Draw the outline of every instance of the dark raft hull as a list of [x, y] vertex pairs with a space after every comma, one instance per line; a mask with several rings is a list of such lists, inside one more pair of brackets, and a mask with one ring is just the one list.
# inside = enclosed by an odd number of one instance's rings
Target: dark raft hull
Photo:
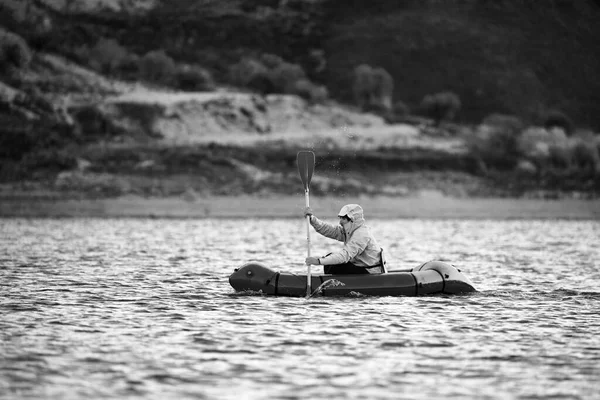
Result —
[[[470, 280], [452, 265], [438, 261], [430, 261], [410, 270], [404, 271], [391, 271], [387, 273], [377, 274], [341, 275], [311, 274], [311, 290], [315, 290], [320, 287], [319, 293], [323, 296], [342, 296], [354, 293], [373, 296], [414, 296], [440, 293], [451, 294], [467, 293], [476, 291]], [[235, 270], [229, 278], [230, 285], [237, 291], [254, 291], [269, 295], [302, 297], [307, 295], [307, 276], [274, 271], [259, 263], [248, 263]]]

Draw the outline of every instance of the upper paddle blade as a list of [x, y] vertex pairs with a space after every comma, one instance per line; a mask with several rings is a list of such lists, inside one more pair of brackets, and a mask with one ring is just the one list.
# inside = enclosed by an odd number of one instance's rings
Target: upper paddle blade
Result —
[[314, 152], [310, 151], [300, 151], [297, 155], [297, 160], [298, 170], [305, 190], [308, 190], [312, 176], [314, 171], [315, 161], [315, 156]]

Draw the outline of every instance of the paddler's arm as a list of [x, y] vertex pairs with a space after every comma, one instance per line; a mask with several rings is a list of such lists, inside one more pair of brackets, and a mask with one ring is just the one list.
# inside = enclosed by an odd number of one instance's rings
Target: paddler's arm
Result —
[[347, 242], [339, 252], [335, 252], [328, 255], [319, 259], [319, 263], [323, 265], [330, 265], [341, 264], [346, 263], [353, 259], [364, 251], [367, 246], [368, 242], [362, 238], [355, 238], [353, 237]]
[[310, 222], [314, 229], [320, 234], [326, 237], [340, 241], [344, 241], [345, 237], [344, 236], [343, 228], [338, 225], [333, 225], [329, 223], [319, 220], [312, 212], [311, 207], [306, 207], [304, 211], [304, 215], [310, 216]]

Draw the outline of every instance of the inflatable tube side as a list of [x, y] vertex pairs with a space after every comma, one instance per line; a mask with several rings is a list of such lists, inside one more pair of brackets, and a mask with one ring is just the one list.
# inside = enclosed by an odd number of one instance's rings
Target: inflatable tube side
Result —
[[409, 273], [401, 273], [397, 274], [387, 273], [386, 274], [368, 275], [367, 280], [364, 275], [323, 275], [324, 281], [328, 279], [335, 279], [343, 284], [342, 285], [329, 287], [323, 290], [323, 296], [333, 296], [346, 295], [352, 292], [355, 292], [367, 295], [380, 296], [412, 296], [416, 295], [416, 287], [414, 277]]
[[417, 283], [417, 295], [423, 295], [436, 293], [440, 293], [444, 292], [445, 281], [442, 276], [438, 271], [434, 270], [428, 270], [424, 271], [412, 272], [414, 276]]
[[[301, 297], [306, 295], [306, 275], [298, 275], [286, 273], [281, 273], [278, 281], [277, 290], [277, 295], [288, 296], [292, 296]], [[319, 275], [311, 275], [311, 288], [317, 288], [322, 282]]]
[[428, 271], [430, 270], [437, 271], [443, 279], [444, 283], [443, 293], [452, 294], [471, 292], [477, 291], [476, 290], [471, 281], [454, 266], [440, 261], [429, 261], [414, 269], [413, 268], [413, 273], [418, 272]]

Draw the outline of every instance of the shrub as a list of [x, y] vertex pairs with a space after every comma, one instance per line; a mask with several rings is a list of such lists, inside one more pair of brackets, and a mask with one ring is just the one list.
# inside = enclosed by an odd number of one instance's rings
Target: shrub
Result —
[[305, 72], [301, 66], [287, 62], [283, 62], [275, 68], [270, 71], [269, 75], [274, 85], [276, 92], [281, 93], [293, 93], [296, 82], [306, 78]]
[[574, 125], [572, 121], [566, 114], [561, 111], [557, 110], [548, 110], [543, 117], [543, 125], [548, 131], [556, 127], [562, 128], [567, 135], [571, 135], [574, 129]]
[[363, 112], [367, 112], [375, 114], [384, 118], [386, 121], [391, 122], [393, 121], [393, 117], [389, 108], [385, 105], [381, 103], [376, 102], [374, 103], [370, 103], [364, 106], [362, 110]]
[[584, 170], [596, 171], [600, 166], [600, 156], [594, 135], [589, 132], [582, 132], [571, 137], [567, 137], [563, 129], [553, 129], [547, 130], [540, 127], [526, 129], [519, 138], [518, 143], [518, 148], [519, 152], [523, 157], [532, 161], [537, 165], [540, 170], [546, 170], [550, 168], [565, 169], [569, 169], [574, 168]]
[[260, 60], [264, 66], [265, 66], [269, 69], [273, 69], [284, 63], [284, 60], [280, 57], [276, 55], [268, 53], [266, 53], [261, 55]]
[[434, 120], [436, 125], [439, 125], [442, 121], [454, 119], [461, 108], [461, 102], [459, 96], [452, 92], [442, 92], [434, 94], [426, 95], [421, 102], [420, 107], [425, 114]]
[[581, 140], [576, 140], [572, 148], [571, 159], [574, 165], [580, 169], [589, 170], [593, 172], [597, 170], [600, 165], [600, 155], [597, 146], [593, 143]]
[[149, 81], [166, 84], [171, 83], [176, 72], [176, 65], [172, 58], [167, 55], [164, 50], [157, 50], [146, 53], [139, 61], [139, 69], [143, 78]]
[[525, 127], [521, 119], [515, 116], [495, 113], [491, 114], [483, 119], [482, 124], [487, 125], [500, 127], [505, 130], [510, 132], [516, 136], [520, 134], [524, 129]]
[[113, 39], [100, 38], [94, 47], [90, 49], [88, 56], [88, 64], [98, 71], [104, 73], [113, 73], [118, 67], [128, 56], [128, 51], [115, 40]]
[[569, 145], [555, 145], [548, 145], [548, 152], [547, 163], [541, 163], [541, 166], [546, 168], [551, 167], [562, 169], [566, 169], [570, 167], [572, 163], [572, 153]]
[[32, 58], [32, 53], [26, 41], [20, 36], [11, 32], [8, 32], [0, 29], [0, 72], [9, 72], [15, 69], [24, 69], [28, 67]]
[[329, 92], [327, 88], [323, 85], [315, 85], [312, 94], [312, 102], [315, 103], [320, 104], [324, 104], [327, 100], [329, 97]]
[[366, 64], [362, 64], [354, 68], [353, 75], [353, 82], [352, 87], [355, 100], [356, 104], [362, 109], [367, 105], [371, 103], [372, 89], [373, 84], [372, 81], [372, 68]]
[[527, 159], [538, 161], [549, 158], [549, 138], [548, 133], [543, 127], [530, 127], [523, 132], [517, 139], [517, 149], [520, 155]]
[[73, 127], [55, 120], [43, 117], [36, 120], [32, 120], [12, 112], [3, 113], [0, 113], [0, 125], [2, 128], [0, 131], [0, 159], [8, 159], [16, 161], [20, 160], [27, 154], [36, 150], [62, 147], [77, 140], [75, 131]]
[[245, 58], [230, 68], [229, 73], [230, 82], [238, 86], [249, 88], [262, 94], [279, 93], [296, 94], [301, 96], [312, 102], [323, 102], [328, 96], [326, 88], [315, 85], [307, 79], [304, 69], [300, 65], [287, 62], [275, 55], [269, 54], [263, 54], [260, 61], [252, 58]]
[[398, 101], [394, 103], [393, 108], [393, 112], [394, 116], [398, 117], [402, 117], [406, 116], [410, 114], [410, 110], [408, 106], [403, 102], [402, 101]]
[[260, 62], [254, 59], [248, 58], [244, 58], [230, 68], [229, 73], [229, 78], [232, 84], [239, 86], [245, 87], [258, 76], [265, 77], [268, 75], [268, 68]]
[[303, 79], [295, 82], [294, 89], [294, 94], [296, 94], [305, 99], [310, 101], [311, 99], [313, 87], [314, 85], [307, 79]]
[[393, 91], [394, 83], [393, 79], [389, 73], [385, 69], [381, 68], [376, 68], [372, 70], [373, 76], [373, 80], [374, 84], [373, 89], [373, 96], [372, 101], [383, 106], [388, 110], [391, 110], [392, 106], [391, 103]]
[[0, 135], [0, 160], [5, 159], [9, 159], [17, 161], [23, 157], [24, 155], [35, 147], [35, 138], [32, 132], [34, 128], [33, 124], [27, 121], [23, 121], [10, 115], [0, 114], [0, 121], [4, 127]]
[[116, 68], [115, 72], [121, 77], [127, 79], [135, 80], [138, 78], [140, 61], [140, 57], [132, 53], [128, 53], [125, 57], [121, 59], [115, 67]]
[[276, 92], [275, 86], [273, 82], [266, 72], [264, 73], [259, 73], [254, 75], [248, 83], [247, 81], [246, 87], [263, 95], [271, 94]]
[[393, 79], [389, 73], [383, 68], [373, 68], [366, 64], [361, 64], [354, 69], [352, 87], [356, 103], [362, 110], [383, 109], [391, 111], [391, 102], [393, 90]]
[[97, 106], [93, 105], [84, 105], [86, 106], [77, 107], [70, 110], [73, 118], [76, 122], [80, 129], [83, 140], [94, 140], [105, 137], [116, 136], [122, 133], [122, 132], [107, 116], [103, 114]]
[[294, 93], [305, 99], [311, 103], [316, 104], [321, 104], [325, 102], [328, 97], [328, 93], [327, 89], [323, 86], [316, 85], [307, 79], [302, 79], [295, 82]]
[[520, 153], [519, 148], [519, 136], [523, 127], [522, 122], [517, 118], [512, 116], [497, 114], [492, 114], [484, 119], [473, 134], [467, 138], [467, 144], [472, 155], [484, 162], [486, 166], [491, 166], [503, 169], [513, 168], [516, 164]]
[[197, 66], [184, 65], [177, 68], [176, 79], [176, 87], [185, 91], [210, 91], [215, 89], [215, 83], [209, 71], [201, 67]]
[[73, 169], [77, 166], [77, 159], [73, 152], [65, 148], [50, 147], [52, 148], [39, 148], [29, 153], [25, 154], [21, 161], [22, 167], [29, 171], [42, 170], [46, 172], [55, 172]]

